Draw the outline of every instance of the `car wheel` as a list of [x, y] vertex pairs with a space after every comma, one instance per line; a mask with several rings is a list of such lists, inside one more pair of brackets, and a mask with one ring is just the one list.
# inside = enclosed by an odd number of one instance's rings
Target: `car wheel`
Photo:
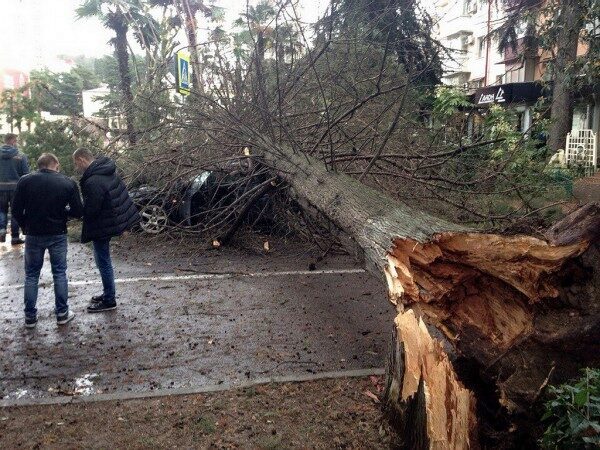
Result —
[[162, 207], [155, 205], [145, 205], [140, 212], [141, 219], [140, 224], [141, 229], [146, 232], [152, 234], [157, 234], [163, 232], [166, 228], [168, 224], [168, 218], [166, 212]]

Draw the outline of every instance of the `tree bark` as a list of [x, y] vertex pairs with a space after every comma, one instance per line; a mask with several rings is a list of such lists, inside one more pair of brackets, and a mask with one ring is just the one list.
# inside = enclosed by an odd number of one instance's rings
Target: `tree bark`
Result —
[[[387, 283], [389, 299], [398, 309], [394, 325], [395, 341], [391, 352], [385, 405], [388, 413], [399, 432], [398, 447], [414, 449], [426, 448], [455, 449], [486, 447], [508, 448], [531, 444], [533, 438], [529, 428], [534, 421], [530, 406], [539, 396], [545, 383], [561, 381], [574, 375], [580, 366], [600, 364], [600, 313], [595, 286], [600, 286], [600, 278], [591, 268], [600, 259], [592, 242], [598, 234], [599, 213], [582, 225], [586, 230], [573, 231], [566, 223], [555, 229], [551, 241], [525, 236], [506, 236], [478, 233], [399, 203], [346, 175], [327, 172], [322, 163], [308, 156], [274, 144], [268, 138], [255, 136], [255, 152], [284, 179], [305, 210], [324, 216], [334, 224], [347, 247], [363, 260], [367, 269]], [[571, 218], [571, 223], [580, 224], [581, 220]], [[578, 344], [572, 347], [569, 343], [572, 338]]]
[[556, 54], [553, 79], [554, 83], [551, 110], [551, 123], [548, 144], [553, 153], [565, 148], [566, 136], [571, 130], [574, 105], [574, 98], [573, 87], [570, 81], [573, 77], [572, 66], [576, 60], [579, 37], [583, 24], [584, 2], [580, 0], [566, 0], [561, 2], [556, 24], [559, 28], [556, 45]]
[[198, 46], [196, 30], [197, 28], [196, 14], [199, 8], [196, 3], [190, 4], [190, 0], [180, 0], [177, 3], [184, 16], [185, 29], [188, 40], [190, 55], [190, 61], [192, 69], [192, 80], [194, 87], [199, 93], [203, 93], [203, 86], [200, 79], [200, 60], [198, 50]]
[[125, 107], [124, 112], [125, 116], [127, 136], [130, 144], [135, 145], [137, 141], [134, 124], [134, 100], [131, 88], [131, 77], [129, 69], [129, 60], [127, 40], [127, 33], [128, 29], [125, 23], [125, 17], [114, 19], [112, 27], [116, 34], [114, 41], [115, 51], [118, 63], [120, 80], [120, 87]]

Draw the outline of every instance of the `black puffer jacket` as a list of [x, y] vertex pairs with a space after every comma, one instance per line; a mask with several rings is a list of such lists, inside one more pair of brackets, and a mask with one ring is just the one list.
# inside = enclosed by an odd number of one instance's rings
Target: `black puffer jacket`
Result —
[[84, 204], [82, 236], [82, 242], [87, 242], [117, 236], [129, 229], [139, 221], [139, 215], [136, 207], [131, 199], [124, 183], [116, 173], [116, 164], [109, 157], [100, 157], [93, 162], [84, 173], [80, 181]]

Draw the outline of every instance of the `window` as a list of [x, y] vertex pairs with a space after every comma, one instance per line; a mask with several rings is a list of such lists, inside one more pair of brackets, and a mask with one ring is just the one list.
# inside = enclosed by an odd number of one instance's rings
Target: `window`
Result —
[[484, 87], [484, 78], [478, 78], [480, 79], [476, 79], [469, 81], [469, 88], [476, 89]]
[[463, 5], [463, 15], [475, 14], [477, 12], [478, 0], [464, 0]]
[[477, 56], [478, 58], [482, 58], [485, 54], [486, 46], [486, 41], [487, 41], [485, 37], [481, 37], [477, 38]]
[[519, 82], [534, 81], [535, 77], [535, 69], [537, 61], [534, 59], [526, 59], [521, 63], [508, 69], [505, 76], [507, 82]]
[[525, 71], [523, 65], [520, 65], [516, 67], [511, 69], [509, 69], [506, 73], [506, 82], [508, 83], [512, 83], [524, 81], [524, 75]]
[[470, 74], [464, 73], [457, 73], [452, 75], [447, 78], [447, 83], [453, 86], [464, 86], [467, 82], [469, 75]]
[[469, 52], [468, 51], [469, 41], [469, 36], [467, 35], [462, 35], [460, 38], [460, 50], [465, 53]]

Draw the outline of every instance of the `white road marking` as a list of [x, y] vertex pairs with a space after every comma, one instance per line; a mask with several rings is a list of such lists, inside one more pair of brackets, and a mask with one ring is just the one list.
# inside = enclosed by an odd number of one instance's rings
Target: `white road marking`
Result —
[[[366, 273], [365, 269], [357, 268], [351, 269], [337, 269], [311, 270], [274, 271], [254, 272], [207, 273], [184, 275], [168, 275], [146, 276], [115, 279], [115, 283], [119, 284], [145, 282], [176, 281], [207, 280], [240, 277], [260, 278], [288, 276], [308, 276], [338, 274], [353, 274]], [[101, 280], [98, 274], [94, 279], [86, 280], [69, 280], [69, 286], [76, 286], [97, 285], [101, 284]], [[22, 288], [23, 284], [13, 284], [15, 285], [0, 286], [0, 291]], [[41, 282], [40, 287], [52, 286], [52, 282]]]

